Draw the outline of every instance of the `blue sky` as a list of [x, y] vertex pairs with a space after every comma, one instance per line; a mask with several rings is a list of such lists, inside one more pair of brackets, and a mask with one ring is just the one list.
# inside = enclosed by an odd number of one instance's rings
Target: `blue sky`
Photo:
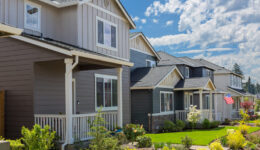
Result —
[[121, 1], [137, 25], [137, 29], [134, 31], [142, 31], [148, 38], [157, 51], [159, 50], [164, 51], [176, 56], [188, 56], [194, 58], [203, 58], [230, 69], [234, 63], [238, 63], [244, 72], [246, 78], [250, 75], [255, 82], [260, 82], [260, 0], [177, 0], [121, 0]]

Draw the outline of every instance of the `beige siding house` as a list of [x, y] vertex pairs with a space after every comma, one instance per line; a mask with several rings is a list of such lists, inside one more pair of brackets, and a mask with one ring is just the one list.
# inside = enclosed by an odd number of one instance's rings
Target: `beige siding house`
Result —
[[10, 138], [14, 138], [19, 137], [21, 128], [23, 126], [31, 127], [36, 123], [42, 126], [50, 125], [52, 129], [56, 131], [63, 145], [72, 144], [76, 141], [81, 140], [86, 140], [90, 138], [88, 134], [90, 127], [88, 120], [93, 120], [97, 111], [101, 109], [104, 113], [103, 116], [108, 123], [107, 128], [112, 130], [117, 126], [122, 126], [131, 121], [130, 86], [130, 67], [134, 65], [129, 61], [130, 57], [129, 42], [129, 30], [134, 29], [135, 25], [128, 14], [123, 7], [119, 0], [59, 0], [55, 1], [49, 0], [0, 0], [0, 90], [6, 91], [6, 100], [5, 137]]

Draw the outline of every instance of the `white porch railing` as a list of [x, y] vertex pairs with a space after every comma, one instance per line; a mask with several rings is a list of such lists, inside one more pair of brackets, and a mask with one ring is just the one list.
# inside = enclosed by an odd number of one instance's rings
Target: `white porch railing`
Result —
[[[90, 132], [91, 128], [91, 126], [95, 118], [96, 114], [97, 113], [92, 113], [94, 114], [85, 114], [73, 115], [73, 136], [74, 140], [78, 141], [82, 141], [87, 140], [91, 138], [89, 134], [88, 133]], [[102, 115], [102, 116], [106, 122], [106, 123], [104, 126], [109, 130], [113, 130], [116, 128], [117, 124], [117, 112], [107, 112], [103, 114]]]
[[[82, 141], [90, 139], [89, 133], [91, 129], [91, 127], [97, 113], [92, 113], [90, 114], [81, 114], [73, 115], [72, 119], [73, 129], [73, 135], [74, 141]], [[57, 136], [60, 138], [60, 142], [64, 142], [66, 135], [66, 116], [64, 115], [51, 115], [39, 114], [35, 114], [35, 123], [40, 125], [42, 128], [46, 125], [50, 125], [51, 130], [56, 131]], [[109, 130], [113, 130], [116, 128], [117, 122], [117, 112], [106, 112], [101, 115], [105, 119], [106, 123], [104, 126]]]
[[[185, 121], [187, 120], [187, 114], [190, 112], [187, 110], [177, 110], [175, 111], [176, 115], [176, 120], [180, 120]], [[201, 120], [208, 119], [210, 119], [210, 111], [208, 110], [201, 110]]]
[[51, 129], [51, 130], [56, 131], [56, 135], [59, 137], [61, 142], [63, 142], [65, 140], [66, 134], [66, 116], [64, 115], [47, 115], [41, 114], [37, 114], [35, 115], [34, 116], [35, 120], [35, 124], [39, 124], [42, 128], [47, 125], [49, 125]]

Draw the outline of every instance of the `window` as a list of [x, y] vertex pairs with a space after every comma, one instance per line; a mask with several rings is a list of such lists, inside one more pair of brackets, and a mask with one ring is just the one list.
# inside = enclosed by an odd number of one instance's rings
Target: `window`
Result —
[[189, 78], [190, 77], [189, 72], [189, 67], [185, 67], [185, 78]]
[[155, 61], [147, 60], [146, 61], [146, 66], [149, 67], [155, 67], [156, 66], [156, 62]]
[[36, 4], [34, 4], [30, 2], [25, 2], [24, 19], [25, 17], [24, 22], [25, 28], [37, 31], [41, 32], [40, 31], [40, 27], [41, 11], [40, 6]]
[[113, 76], [101, 75], [96, 74], [95, 76], [96, 80], [96, 108], [104, 107], [103, 108], [103, 110], [116, 110], [117, 108], [117, 77]]
[[193, 94], [188, 92], [185, 92], [184, 97], [184, 106], [185, 110], [188, 110], [191, 105], [195, 105], [194, 101], [193, 100]]
[[109, 22], [105, 20], [98, 17], [97, 18], [97, 46], [107, 49], [112, 50], [117, 50], [117, 25]]
[[210, 107], [210, 96], [208, 95], [206, 95], [205, 98], [203, 105], [203, 109], [209, 109]]
[[173, 93], [171, 92], [162, 92], [160, 93], [161, 97], [160, 100], [161, 98], [161, 112], [166, 112], [173, 111]]
[[241, 89], [242, 89], [242, 81], [241, 77], [233, 75], [230, 75], [230, 86], [234, 88]]

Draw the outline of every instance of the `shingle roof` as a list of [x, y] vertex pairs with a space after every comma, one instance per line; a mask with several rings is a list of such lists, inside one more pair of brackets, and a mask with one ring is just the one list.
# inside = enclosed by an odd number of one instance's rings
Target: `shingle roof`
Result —
[[230, 87], [227, 87], [241, 94], [242, 95], [246, 95], [248, 93], [242, 89], [238, 89]]
[[233, 72], [223, 67], [217, 65], [206, 60], [202, 59], [196, 59], [196, 61], [197, 61], [204, 64], [205, 65], [209, 67], [214, 69], [215, 71], [215, 73], [231, 73]]
[[214, 69], [194, 59], [187, 57], [176, 57], [164, 52], [158, 52], [159, 56], [160, 54], [161, 60], [158, 64], [159, 65], [186, 65], [192, 67], [205, 67], [210, 69]]
[[131, 87], [151, 87], [155, 86], [169, 73], [177, 66], [157, 66], [159, 67], [149, 68], [138, 68], [134, 70], [131, 74]]
[[197, 78], [192, 78], [179, 81], [179, 83], [174, 87], [177, 88], [200, 88], [205, 87], [210, 79], [209, 77], [201, 77]]

